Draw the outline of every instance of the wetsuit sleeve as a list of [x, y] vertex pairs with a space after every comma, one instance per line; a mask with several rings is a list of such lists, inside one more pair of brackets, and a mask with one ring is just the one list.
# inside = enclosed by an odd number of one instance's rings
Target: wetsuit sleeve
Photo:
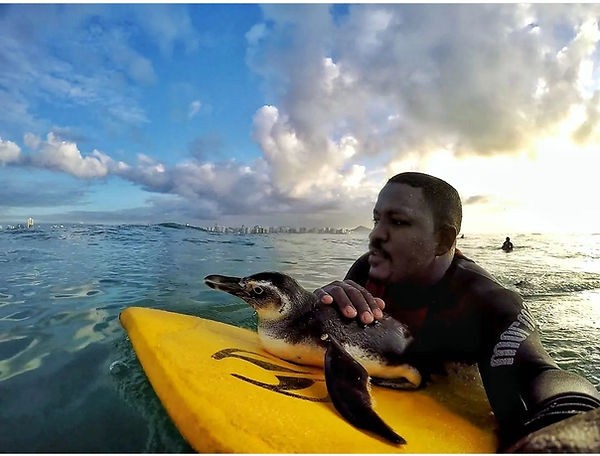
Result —
[[500, 449], [505, 448], [523, 436], [543, 427], [578, 413], [587, 411], [600, 406], [600, 396], [592, 384], [583, 378], [559, 368], [542, 346], [533, 317], [524, 305], [519, 295], [507, 289], [495, 289], [484, 294], [482, 304], [483, 351], [478, 364], [487, 395], [498, 422], [501, 445]]
[[356, 260], [347, 273], [345, 279], [353, 280], [355, 282], [363, 286], [365, 286], [368, 279], [369, 266], [368, 259], [368, 252]]

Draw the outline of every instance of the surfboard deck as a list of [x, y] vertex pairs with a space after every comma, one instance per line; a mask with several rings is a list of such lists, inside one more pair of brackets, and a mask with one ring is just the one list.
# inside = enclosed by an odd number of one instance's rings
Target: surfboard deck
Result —
[[184, 438], [197, 452], [257, 453], [487, 453], [496, 451], [497, 441], [494, 431], [494, 420], [482, 390], [478, 391], [462, 379], [454, 384], [438, 382], [420, 391], [399, 391], [373, 386], [371, 390], [377, 412], [394, 430], [406, 439], [407, 445], [393, 445], [373, 435], [354, 428], [338, 414], [329, 399], [321, 369], [293, 364], [273, 356], [262, 349], [257, 333], [223, 323], [155, 309], [132, 307], [121, 312], [120, 319], [149, 380], [167, 412]]

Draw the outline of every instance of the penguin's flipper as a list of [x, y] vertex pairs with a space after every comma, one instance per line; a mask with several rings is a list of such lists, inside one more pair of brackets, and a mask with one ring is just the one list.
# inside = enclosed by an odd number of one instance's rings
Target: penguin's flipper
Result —
[[367, 372], [358, 362], [354, 360], [336, 339], [327, 334], [327, 347], [324, 364], [325, 378], [329, 395], [337, 411], [349, 422], [356, 427], [372, 432], [395, 444], [406, 444], [405, 440], [391, 429], [373, 410], [369, 390], [369, 377]]

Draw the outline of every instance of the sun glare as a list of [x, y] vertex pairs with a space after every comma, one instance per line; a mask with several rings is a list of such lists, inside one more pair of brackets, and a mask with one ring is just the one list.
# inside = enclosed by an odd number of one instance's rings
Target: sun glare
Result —
[[463, 231], [487, 233], [522, 232], [562, 233], [569, 232], [600, 232], [600, 207], [593, 199], [597, 193], [598, 172], [600, 168], [600, 157], [592, 145], [580, 146], [571, 139], [572, 123], [567, 121], [556, 134], [535, 140], [528, 149], [518, 154], [507, 155], [457, 157], [447, 150], [436, 151], [425, 157], [408, 156], [389, 165], [390, 173], [402, 170], [418, 170], [438, 176], [448, 181], [458, 189], [463, 201], [464, 213]]

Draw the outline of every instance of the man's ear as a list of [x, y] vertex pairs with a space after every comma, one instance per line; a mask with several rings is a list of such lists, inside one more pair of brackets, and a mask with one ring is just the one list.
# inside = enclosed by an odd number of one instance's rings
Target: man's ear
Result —
[[454, 245], [458, 234], [455, 227], [445, 224], [439, 228], [438, 233], [438, 245], [436, 251], [436, 255], [440, 256], [448, 252]]

